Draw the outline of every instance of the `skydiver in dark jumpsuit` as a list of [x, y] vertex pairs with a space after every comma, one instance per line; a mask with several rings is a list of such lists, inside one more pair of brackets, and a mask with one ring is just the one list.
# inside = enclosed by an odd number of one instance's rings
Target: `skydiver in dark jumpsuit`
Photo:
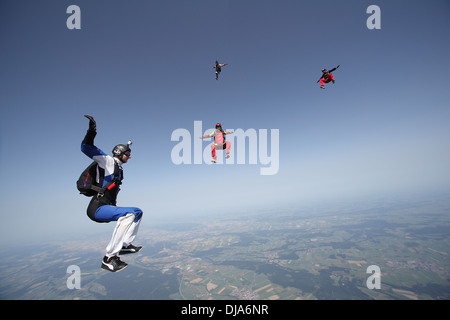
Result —
[[221, 71], [221, 67], [228, 65], [226, 64], [218, 64], [220, 63], [216, 60], [215, 66], [212, 68], [215, 68], [216, 74], [216, 80], [218, 80], [218, 77]]

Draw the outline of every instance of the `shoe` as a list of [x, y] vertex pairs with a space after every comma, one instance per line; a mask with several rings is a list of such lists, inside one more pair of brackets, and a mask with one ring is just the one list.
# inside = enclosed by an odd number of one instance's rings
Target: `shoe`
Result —
[[230, 155], [228, 153], [226, 156], [226, 159], [230, 158]]
[[335, 82], [335, 80], [332, 80], [333, 85]]
[[211, 162], [216, 163], [217, 161], [218, 160], [213, 158], [211, 161]]
[[101, 268], [112, 272], [118, 272], [124, 269], [129, 265], [122, 261], [121, 261], [119, 257], [118, 256], [114, 256], [109, 258], [106, 256], [105, 256], [102, 261], [102, 263]]
[[121, 250], [120, 249], [119, 254], [123, 255], [125, 254], [129, 254], [139, 252], [142, 248], [142, 246], [135, 246], [131, 244], [127, 245], [129, 246], [123, 246]]
[[324, 86], [320, 86], [321, 89], [325, 89], [325, 87]]

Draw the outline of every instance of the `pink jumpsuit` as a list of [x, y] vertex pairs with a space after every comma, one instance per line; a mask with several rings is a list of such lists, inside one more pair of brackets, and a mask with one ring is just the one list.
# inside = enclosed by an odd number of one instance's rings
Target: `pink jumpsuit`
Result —
[[231, 142], [229, 141], [225, 141], [225, 139], [224, 135], [225, 135], [231, 132], [217, 130], [219, 129], [215, 129], [210, 135], [207, 135], [202, 138], [214, 137], [214, 142], [211, 146], [212, 154], [213, 159], [216, 160], [217, 159], [216, 154], [216, 149], [218, 150], [222, 150], [226, 149], [226, 154], [229, 155], [231, 146]]

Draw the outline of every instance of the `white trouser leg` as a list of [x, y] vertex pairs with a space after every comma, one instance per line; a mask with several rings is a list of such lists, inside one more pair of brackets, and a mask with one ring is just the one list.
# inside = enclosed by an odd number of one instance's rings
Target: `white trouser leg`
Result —
[[127, 246], [132, 243], [136, 236], [139, 228], [140, 223], [142, 219], [141, 219], [136, 222], [133, 222], [130, 227], [126, 233], [124, 237], [123, 245], [126, 246]]
[[132, 225], [135, 218], [134, 214], [131, 213], [118, 219], [116, 226], [113, 232], [112, 238], [106, 248], [106, 256], [111, 257], [117, 255], [121, 249], [123, 245], [125, 237]]

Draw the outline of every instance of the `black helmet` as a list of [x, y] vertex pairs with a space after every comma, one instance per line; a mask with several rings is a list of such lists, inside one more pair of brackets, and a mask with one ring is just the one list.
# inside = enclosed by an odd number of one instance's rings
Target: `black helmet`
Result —
[[112, 151], [113, 155], [119, 158], [124, 154], [125, 154], [128, 156], [130, 156], [131, 149], [130, 147], [132, 143], [130, 139], [127, 144], [127, 145], [122, 144], [116, 145]]

